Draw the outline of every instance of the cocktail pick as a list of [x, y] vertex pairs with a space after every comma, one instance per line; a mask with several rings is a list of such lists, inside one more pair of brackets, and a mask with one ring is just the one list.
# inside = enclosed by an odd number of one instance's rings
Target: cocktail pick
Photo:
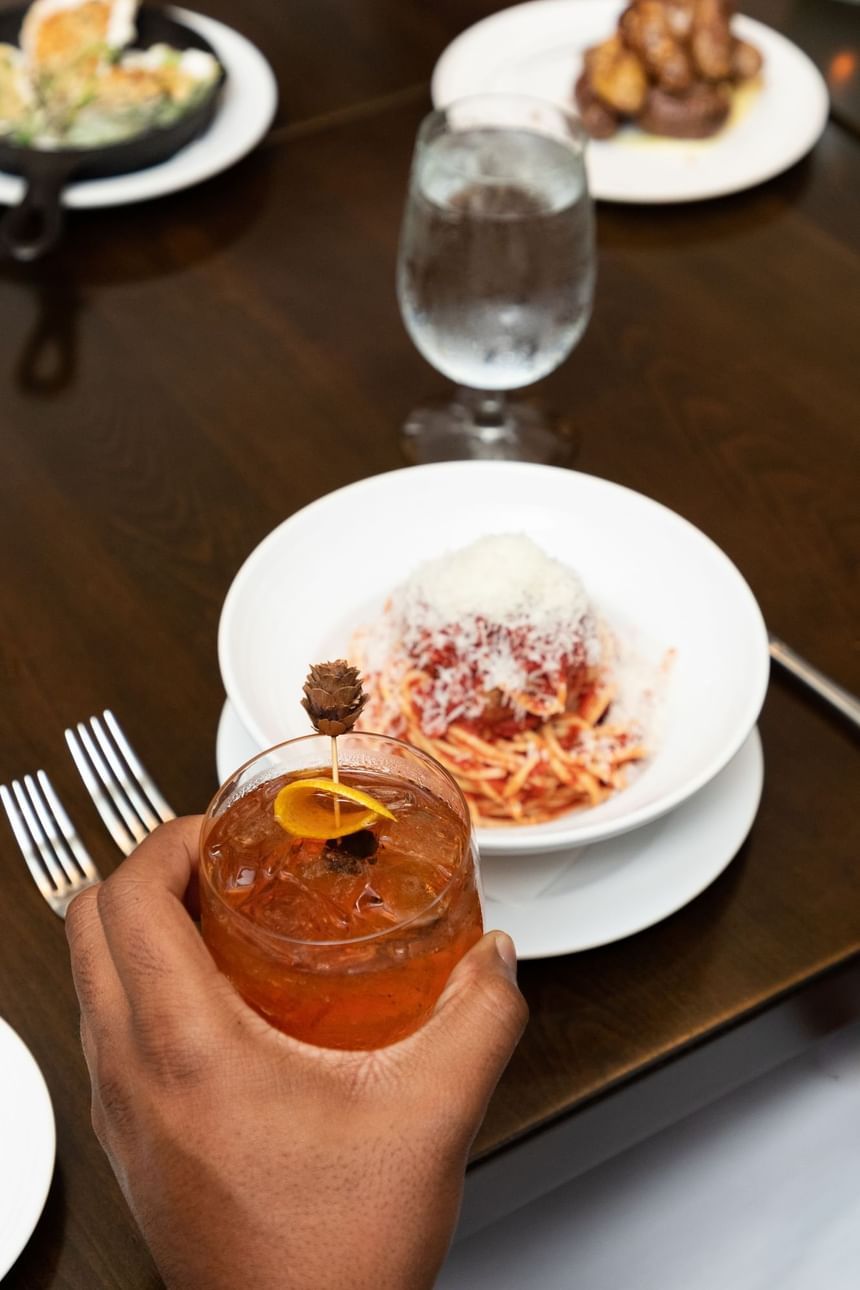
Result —
[[304, 685], [302, 704], [309, 716], [314, 727], [319, 733], [333, 737], [345, 733], [353, 727], [367, 701], [358, 669], [342, 659], [330, 662], [312, 665]]
[[[304, 685], [302, 703], [318, 733], [330, 736], [332, 780], [339, 783], [339, 773], [336, 737], [352, 729], [367, 701], [358, 670], [342, 658], [335, 661], [312, 665]], [[339, 804], [335, 801], [336, 820], [339, 816]]]

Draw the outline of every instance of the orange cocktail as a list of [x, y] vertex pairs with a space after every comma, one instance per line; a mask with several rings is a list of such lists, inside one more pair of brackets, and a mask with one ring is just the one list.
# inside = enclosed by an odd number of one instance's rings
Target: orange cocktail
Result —
[[[201, 915], [203, 936], [215, 960], [245, 1000], [276, 1027], [307, 1042], [327, 1047], [365, 1049], [387, 1045], [415, 1030], [429, 1015], [455, 963], [483, 933], [475, 851], [467, 806], [455, 782], [435, 760], [397, 741], [377, 735], [349, 733], [338, 738], [341, 785], [369, 795], [390, 812], [390, 819], [367, 810], [364, 804], [303, 787], [285, 796], [300, 799], [305, 816], [275, 818], [285, 785], [329, 775], [329, 739], [315, 735], [278, 746], [246, 765], [224, 785], [208, 810], [201, 840]], [[307, 836], [285, 829], [283, 819], [295, 830], [303, 818], [314, 820], [313, 834], [330, 832], [331, 836]]]

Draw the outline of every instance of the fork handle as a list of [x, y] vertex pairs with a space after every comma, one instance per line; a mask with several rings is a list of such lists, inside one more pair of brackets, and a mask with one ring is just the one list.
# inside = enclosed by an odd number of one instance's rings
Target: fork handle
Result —
[[811, 664], [780, 639], [770, 635], [769, 642], [770, 655], [773, 659], [845, 716], [856, 727], [860, 730], [860, 699]]

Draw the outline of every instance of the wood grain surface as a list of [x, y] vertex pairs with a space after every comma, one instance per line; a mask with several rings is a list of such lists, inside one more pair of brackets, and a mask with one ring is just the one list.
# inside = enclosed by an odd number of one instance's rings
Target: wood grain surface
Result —
[[[444, 41], [480, 14], [474, 6], [373, 4], [329, 6], [325, 23], [311, 4], [294, 6], [288, 20], [272, 0], [252, 0], [237, 19], [287, 73], [299, 36], [305, 49], [289, 112], [317, 125], [277, 137], [234, 169], [194, 190], [142, 207], [73, 214], [62, 250], [40, 266], [0, 266], [0, 783], [40, 766], [49, 772], [104, 873], [118, 862], [62, 744], [65, 725], [111, 705], [177, 811], [200, 811], [215, 788], [214, 737], [223, 697], [215, 646], [220, 604], [241, 561], [277, 522], [317, 496], [352, 480], [401, 466], [397, 429], [413, 402], [446, 386], [413, 349], [399, 318], [393, 287], [397, 235], [413, 136], [428, 100], [420, 87]], [[541, 391], [579, 426], [578, 468], [632, 486], [674, 508], [715, 538], [746, 575], [772, 628], [841, 683], [859, 691], [856, 567], [859, 534], [856, 343], [860, 322], [860, 142], [832, 124], [812, 157], [759, 189], [689, 208], [599, 208], [599, 280], [594, 318], [580, 346]], [[615, 946], [521, 967], [532, 1022], [490, 1108], [475, 1151], [485, 1155], [849, 961], [860, 950], [856, 739], [839, 719], [781, 675], [774, 675], [762, 719], [767, 784], [751, 838], [726, 872], [703, 896], [659, 926]], [[0, 824], [0, 1012], [33, 1050], [52, 1092], [58, 1127], [58, 1172], [37, 1231], [4, 1286], [140, 1290], [160, 1284], [89, 1127], [88, 1088], [62, 926], [36, 893], [3, 820]], [[331, 13], [339, 14], [338, 63], [328, 64]]]

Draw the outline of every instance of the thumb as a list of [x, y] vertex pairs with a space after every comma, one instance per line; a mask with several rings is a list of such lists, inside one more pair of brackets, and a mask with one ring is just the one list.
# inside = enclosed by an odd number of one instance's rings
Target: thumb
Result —
[[456, 1069], [461, 1093], [468, 1105], [463, 1109], [472, 1117], [481, 1115], [524, 1030], [528, 1016], [527, 1006], [516, 984], [516, 950], [507, 933], [496, 931], [487, 934], [460, 960], [451, 975], [430, 1019], [418, 1033], [426, 1047], [426, 1059], [449, 1080], [451, 1071]]

